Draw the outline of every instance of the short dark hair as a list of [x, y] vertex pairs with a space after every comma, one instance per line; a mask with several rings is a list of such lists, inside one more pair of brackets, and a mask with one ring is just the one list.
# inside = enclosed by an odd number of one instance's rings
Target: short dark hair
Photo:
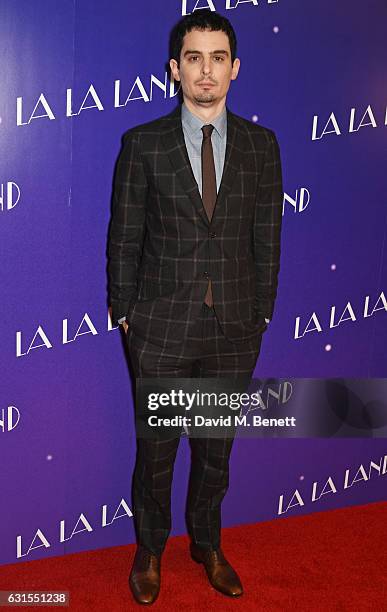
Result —
[[218, 13], [207, 9], [193, 11], [193, 13], [185, 16], [175, 25], [171, 33], [170, 44], [170, 56], [177, 61], [178, 67], [180, 63], [180, 56], [183, 45], [183, 41], [185, 34], [193, 29], [197, 29], [201, 30], [208, 29], [212, 31], [222, 31], [227, 34], [229, 41], [231, 53], [231, 62], [233, 63], [236, 57], [237, 45], [236, 34], [229, 20]]

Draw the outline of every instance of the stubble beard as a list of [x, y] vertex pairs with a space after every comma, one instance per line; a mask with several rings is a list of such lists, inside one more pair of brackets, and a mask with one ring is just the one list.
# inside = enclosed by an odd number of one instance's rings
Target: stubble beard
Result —
[[194, 98], [195, 102], [200, 103], [208, 103], [212, 102], [216, 100], [216, 96], [211, 92], [205, 92], [194, 96]]

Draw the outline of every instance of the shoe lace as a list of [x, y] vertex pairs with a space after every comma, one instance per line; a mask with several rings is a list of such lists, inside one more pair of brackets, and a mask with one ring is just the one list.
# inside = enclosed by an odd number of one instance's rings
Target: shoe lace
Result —
[[141, 563], [148, 568], [156, 569], [158, 565], [158, 557], [153, 553], [147, 549], [142, 547], [141, 552]]
[[217, 549], [218, 550], [211, 550], [206, 552], [206, 554], [207, 558], [210, 563], [225, 564], [227, 563], [221, 550]]

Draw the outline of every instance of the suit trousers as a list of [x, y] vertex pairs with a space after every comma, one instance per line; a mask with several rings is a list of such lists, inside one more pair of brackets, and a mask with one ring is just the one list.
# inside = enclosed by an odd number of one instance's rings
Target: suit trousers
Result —
[[[129, 327], [127, 334], [129, 355], [136, 378], [147, 377], [155, 378], [230, 377], [251, 379], [260, 350], [262, 334], [239, 344], [230, 342], [224, 335], [218, 322], [214, 308], [203, 303], [201, 311], [190, 332], [177, 349], [161, 348], [134, 334]], [[171, 491], [174, 463], [180, 438], [156, 440], [137, 437], [137, 455], [133, 478], [132, 496], [137, 542], [159, 556], [163, 551], [171, 529]], [[217, 549], [220, 545], [221, 515], [221, 503], [229, 486], [229, 460], [234, 438], [190, 438], [191, 456], [191, 466], [186, 507], [186, 521], [188, 533], [195, 544], [205, 549]]]

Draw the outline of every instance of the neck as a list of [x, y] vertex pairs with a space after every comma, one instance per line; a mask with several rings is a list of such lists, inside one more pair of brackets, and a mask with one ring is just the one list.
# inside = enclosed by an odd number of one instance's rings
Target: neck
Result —
[[184, 97], [184, 103], [190, 112], [199, 118], [206, 123], [210, 123], [222, 112], [225, 107], [226, 102], [226, 98], [223, 98], [218, 102], [211, 106], [206, 106], [202, 103], [196, 103]]

